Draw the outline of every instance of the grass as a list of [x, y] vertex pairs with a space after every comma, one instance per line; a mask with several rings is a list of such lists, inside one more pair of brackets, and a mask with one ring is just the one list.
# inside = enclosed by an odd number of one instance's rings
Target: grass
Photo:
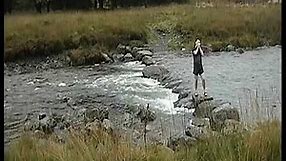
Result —
[[133, 145], [128, 139], [118, 136], [115, 137], [101, 131], [95, 131], [89, 135], [74, 131], [70, 133], [67, 142], [63, 143], [56, 142], [52, 137], [46, 140], [33, 137], [29, 135], [25, 135], [16, 142], [10, 146], [8, 150], [5, 154], [5, 161], [68, 161], [87, 161], [91, 160], [98, 161], [117, 161], [121, 160], [142, 161], [174, 161], [178, 160], [185, 161], [204, 161], [215, 160], [242, 161], [259, 160], [263, 161], [276, 160], [281, 160], [281, 123], [275, 120], [273, 121], [267, 121], [260, 124], [253, 130], [249, 132], [234, 133], [229, 135], [213, 136], [192, 146], [181, 146], [178, 150], [174, 152], [162, 145], [154, 145], [150, 144], [146, 147]]
[[4, 44], [5, 50], [4, 57], [5, 61], [12, 61], [25, 57], [29, 57], [53, 54], [59, 54], [66, 50], [89, 46], [96, 46], [107, 51], [114, 50], [119, 43], [127, 44], [131, 41], [138, 41], [143, 43], [147, 43], [154, 38], [151, 30], [159, 30], [168, 33], [172, 38], [169, 45], [175, 49], [182, 47], [191, 48], [193, 44], [195, 37], [200, 36], [204, 44], [210, 44], [216, 52], [230, 43], [238, 47], [254, 47], [261, 46], [267, 43], [271, 45], [281, 44], [281, 5], [258, 5], [251, 7], [234, 7], [219, 6], [211, 8], [203, 8], [199, 9], [191, 5], [186, 4], [184, 5], [174, 5], [145, 8], [137, 8], [126, 10], [120, 10], [104, 12], [71, 12], [43, 14], [25, 14], [5, 15], [4, 20]]

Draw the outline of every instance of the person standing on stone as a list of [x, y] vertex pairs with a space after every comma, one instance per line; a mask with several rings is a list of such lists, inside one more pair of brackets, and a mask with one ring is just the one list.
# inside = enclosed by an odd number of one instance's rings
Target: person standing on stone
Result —
[[204, 76], [204, 72], [202, 62], [202, 56], [204, 55], [203, 51], [201, 47], [201, 44], [200, 39], [197, 38], [195, 42], [195, 47], [192, 51], [193, 59], [193, 72], [195, 80], [195, 96], [198, 96], [198, 90], [197, 92], [198, 86], [198, 78], [200, 78], [202, 82], [203, 92], [204, 90], [204, 96], [207, 96], [206, 85], [205, 87], [206, 83]]

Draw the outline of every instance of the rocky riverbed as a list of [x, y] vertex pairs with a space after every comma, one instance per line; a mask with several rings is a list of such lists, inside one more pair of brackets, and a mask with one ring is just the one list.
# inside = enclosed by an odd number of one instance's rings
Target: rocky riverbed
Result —
[[148, 123], [147, 134], [149, 140], [166, 143], [167, 138], [174, 137], [188, 139], [197, 139], [207, 134], [204, 129], [219, 129], [231, 124], [238, 124], [232, 120], [238, 121], [243, 118], [239, 102], [240, 91], [245, 89], [256, 90], [256, 86], [272, 88], [272, 93], [267, 95], [266, 99], [261, 99], [270, 103], [264, 106], [275, 108], [273, 115], [279, 118], [281, 110], [280, 98], [281, 94], [281, 47], [275, 47], [260, 49], [239, 54], [235, 52], [223, 53], [214, 53], [204, 58], [204, 63], [209, 93], [214, 96], [215, 100], [203, 106], [207, 108], [211, 113], [202, 112], [195, 108], [191, 99], [192, 87], [192, 73], [191, 56], [186, 52], [169, 52], [164, 47], [140, 48], [131, 48], [119, 45], [119, 53], [110, 59], [115, 63], [100, 64], [77, 67], [67, 67], [66, 57], [47, 58], [36, 63], [13, 63], [5, 64], [4, 76], [4, 112], [5, 140], [6, 144], [19, 137], [23, 130], [39, 130], [43, 132], [55, 131], [60, 133], [71, 126], [87, 126], [96, 120], [100, 121], [108, 128], [117, 129], [133, 136], [135, 142], [141, 142], [143, 134], [143, 128], [141, 111], [149, 104], [155, 118]]

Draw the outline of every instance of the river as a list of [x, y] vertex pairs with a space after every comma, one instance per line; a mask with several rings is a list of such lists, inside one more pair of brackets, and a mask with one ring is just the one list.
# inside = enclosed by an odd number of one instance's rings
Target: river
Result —
[[[135, 105], [138, 104], [145, 105], [150, 104], [151, 109], [156, 112], [158, 117], [155, 122], [151, 123], [151, 130], [161, 136], [166, 135], [165, 137], [179, 132], [183, 132], [187, 121], [191, 116], [192, 110], [174, 108], [173, 104], [178, 98], [178, 93], [172, 93], [172, 89], [164, 88], [160, 83], [155, 80], [143, 78], [141, 70], [145, 67], [138, 62], [130, 62], [121, 64], [101, 65], [78, 67], [70, 67], [58, 69], [51, 69], [41, 72], [37, 72], [22, 74], [4, 75], [4, 103], [5, 143], [8, 143], [19, 136], [25, 117], [29, 114], [35, 114], [42, 112], [68, 113], [72, 111], [61, 99], [65, 97], [82, 100], [81, 105], [84, 105], [86, 100], [90, 100], [90, 103], [103, 103], [107, 106], [114, 103]], [[256, 117], [274, 117], [281, 118], [281, 47], [271, 47], [251, 51], [247, 51], [243, 54], [238, 54], [234, 52], [226, 53], [222, 52], [211, 56], [207, 56], [203, 58], [204, 67], [207, 84], [208, 93], [216, 98], [221, 98], [240, 108], [242, 119], [249, 121]], [[173, 52], [162, 51], [155, 53], [154, 58], [159, 64], [164, 66], [171, 72], [171, 76], [182, 80], [180, 87], [186, 90], [192, 90], [193, 81], [192, 70], [192, 57], [188, 54], [177, 54]], [[254, 93], [259, 107], [254, 110], [252, 100]]]

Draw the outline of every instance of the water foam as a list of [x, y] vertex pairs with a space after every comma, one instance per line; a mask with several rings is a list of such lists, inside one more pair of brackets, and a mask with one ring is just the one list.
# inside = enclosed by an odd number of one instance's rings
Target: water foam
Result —
[[[186, 111], [186, 109], [174, 108], [173, 102], [175, 102], [178, 98], [178, 94], [172, 93], [171, 89], [164, 88], [159, 82], [153, 79], [143, 78], [141, 72], [129, 71], [124, 70], [123, 72], [118, 73], [110, 75], [106, 75], [93, 81], [89, 84], [86, 85], [91, 88], [95, 87], [100, 88], [104, 91], [111, 93], [116, 94], [118, 98], [125, 101], [128, 104], [141, 104], [143, 105], [150, 104], [150, 107], [168, 114], [173, 114], [182, 113]], [[121, 68], [134, 70], [135, 69], [139, 69], [145, 67], [139, 62], [129, 62], [118, 66]]]

